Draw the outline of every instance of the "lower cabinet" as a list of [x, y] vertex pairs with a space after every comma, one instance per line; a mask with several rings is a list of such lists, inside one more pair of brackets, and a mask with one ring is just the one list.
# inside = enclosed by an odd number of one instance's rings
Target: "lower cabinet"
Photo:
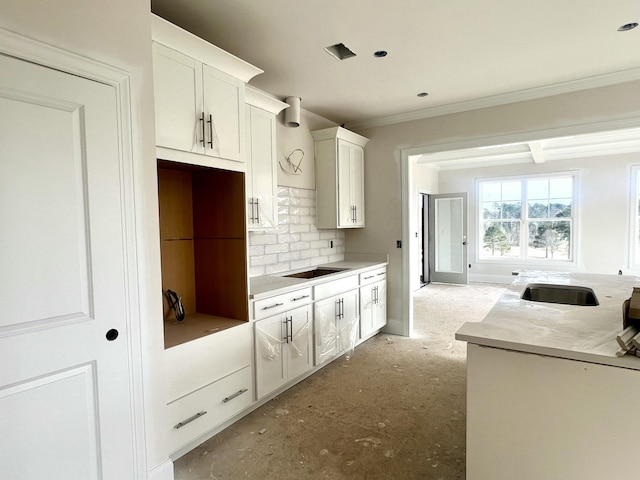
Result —
[[173, 452], [180, 449], [215, 427], [232, 417], [251, 405], [253, 400], [252, 376], [250, 367], [246, 367], [168, 404], [167, 409], [169, 424], [171, 429], [170, 440]]
[[387, 321], [386, 306], [387, 308], [386, 279], [386, 269], [381, 269], [378, 271], [368, 272], [365, 274], [361, 274], [360, 301], [360, 339], [365, 340], [386, 325]]
[[311, 318], [312, 312], [311, 305], [307, 305], [260, 320], [255, 322], [255, 345], [256, 391], [258, 400], [283, 385], [309, 371], [313, 368]]
[[247, 323], [196, 339], [165, 350], [164, 354], [167, 391], [167, 423], [171, 452], [174, 453], [186, 447], [251, 405], [254, 399], [254, 388], [251, 364], [252, 334], [251, 324]]
[[345, 352], [350, 346], [354, 346], [358, 337], [359, 315], [359, 293], [357, 288], [316, 302], [314, 308], [315, 365], [319, 365]]

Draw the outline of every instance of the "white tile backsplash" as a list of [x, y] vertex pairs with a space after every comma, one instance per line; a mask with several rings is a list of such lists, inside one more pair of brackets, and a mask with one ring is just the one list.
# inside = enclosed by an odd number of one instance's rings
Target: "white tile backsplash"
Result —
[[[278, 187], [278, 227], [265, 231], [249, 231], [249, 277], [288, 271], [343, 260], [344, 256], [345, 234], [340, 230], [317, 230], [316, 225], [316, 203], [315, 190], [286, 187]], [[333, 248], [329, 247], [333, 240]]]

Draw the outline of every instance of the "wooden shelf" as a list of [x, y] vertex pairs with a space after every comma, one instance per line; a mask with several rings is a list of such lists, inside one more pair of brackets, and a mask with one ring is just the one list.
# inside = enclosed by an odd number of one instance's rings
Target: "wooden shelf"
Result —
[[201, 337], [219, 332], [247, 322], [243, 321], [216, 316], [197, 313], [191, 314], [187, 314], [182, 322], [178, 322], [174, 319], [166, 319], [164, 323], [164, 329], [165, 349], [191, 341]]
[[177, 293], [182, 300], [186, 316], [184, 322], [177, 322], [165, 296], [163, 304], [165, 339], [165, 349], [248, 321], [248, 296], [244, 173], [201, 167], [158, 160], [158, 184], [163, 294], [169, 289]]

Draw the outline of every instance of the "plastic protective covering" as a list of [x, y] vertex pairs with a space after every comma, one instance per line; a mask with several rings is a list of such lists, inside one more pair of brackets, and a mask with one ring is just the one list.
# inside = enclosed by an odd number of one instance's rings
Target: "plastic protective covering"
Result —
[[341, 315], [328, 315], [321, 310], [316, 310], [316, 315], [314, 319], [316, 326], [315, 336], [316, 358], [316, 363], [320, 364], [344, 352], [347, 360], [353, 356], [358, 335], [359, 319], [357, 313], [350, 316]]
[[263, 330], [258, 328], [256, 331], [256, 344], [258, 348], [260, 357], [266, 360], [271, 361], [280, 360], [282, 353], [282, 347], [284, 340], [273, 336]]
[[[256, 329], [256, 342], [260, 357], [268, 361], [280, 361], [283, 348], [289, 348], [289, 356], [292, 357], [294, 356], [301, 357], [306, 354], [308, 347], [307, 343], [310, 333], [310, 322], [306, 321], [292, 334], [290, 338], [277, 338], [265, 331], [259, 328]], [[298, 325], [292, 325], [292, 329]]]

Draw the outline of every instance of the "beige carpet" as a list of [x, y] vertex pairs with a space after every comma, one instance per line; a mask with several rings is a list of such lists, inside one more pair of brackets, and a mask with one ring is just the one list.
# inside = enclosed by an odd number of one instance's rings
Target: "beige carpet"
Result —
[[416, 293], [414, 301], [414, 336], [410, 338], [380, 334], [359, 346], [350, 360], [339, 359], [255, 411], [175, 462], [175, 480], [222, 479], [345, 479], [452, 480], [465, 478], [465, 344], [454, 340], [455, 331], [466, 321], [481, 321], [505, 289], [497, 285], [472, 284], [467, 286], [429, 285]]

